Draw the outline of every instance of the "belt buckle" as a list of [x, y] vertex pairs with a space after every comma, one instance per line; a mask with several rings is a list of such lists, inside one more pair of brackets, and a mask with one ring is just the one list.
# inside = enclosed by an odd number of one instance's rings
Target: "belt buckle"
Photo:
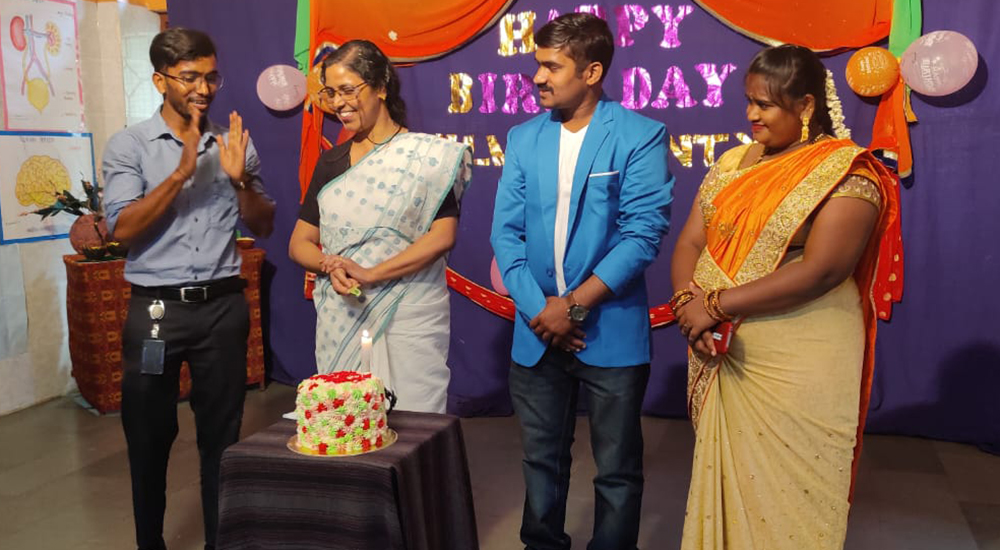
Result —
[[[190, 303], [205, 302], [208, 298], [207, 287], [203, 286], [195, 286], [191, 287], [184, 287], [180, 288], [180, 300], [184, 303]], [[189, 297], [189, 293], [194, 293], [194, 296]], [[200, 296], [197, 294], [200, 290]]]

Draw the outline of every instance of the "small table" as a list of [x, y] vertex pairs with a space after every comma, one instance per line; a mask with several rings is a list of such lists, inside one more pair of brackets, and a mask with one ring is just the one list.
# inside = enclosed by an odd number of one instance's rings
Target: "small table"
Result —
[[378, 451], [350, 457], [315, 457], [296, 454], [285, 446], [296, 430], [296, 422], [284, 419], [230, 447], [223, 455], [221, 466], [219, 524], [217, 546], [220, 550], [239, 550], [284, 548], [300, 550], [381, 550], [396, 549], [419, 550], [475, 550], [479, 548], [464, 441], [458, 418], [448, 415], [397, 411], [389, 414], [389, 426], [400, 436], [394, 444]]

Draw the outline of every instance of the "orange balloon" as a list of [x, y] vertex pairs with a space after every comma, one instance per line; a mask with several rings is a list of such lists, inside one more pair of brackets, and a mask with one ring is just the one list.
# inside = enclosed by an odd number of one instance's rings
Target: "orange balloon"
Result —
[[849, 59], [845, 70], [847, 83], [851, 89], [859, 95], [868, 97], [881, 95], [888, 91], [899, 81], [899, 63], [893, 54], [884, 48], [872, 47], [867, 47], [859, 50]]

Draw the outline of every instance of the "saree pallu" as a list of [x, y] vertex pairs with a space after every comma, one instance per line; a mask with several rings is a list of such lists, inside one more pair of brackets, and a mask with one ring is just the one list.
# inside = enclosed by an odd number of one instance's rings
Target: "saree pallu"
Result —
[[[350, 258], [363, 267], [372, 267], [400, 253], [427, 232], [447, 194], [453, 192], [459, 201], [470, 179], [470, 153], [465, 145], [425, 134], [406, 133], [373, 150], [345, 172], [327, 184], [318, 195], [320, 215], [320, 240], [325, 251]], [[372, 372], [382, 378], [387, 387], [394, 388], [393, 371], [424, 370], [398, 377], [407, 380], [422, 377], [435, 382], [436, 386], [447, 388], [448, 297], [444, 259], [438, 259], [431, 266], [408, 276], [364, 288], [364, 297], [342, 296], [334, 291], [327, 277], [318, 277], [314, 301], [317, 313], [316, 351], [317, 371], [323, 373], [344, 370], [356, 371], [370, 367], [361, 363], [360, 340], [363, 329], [373, 337]], [[408, 410], [442, 410], [444, 391], [431, 392], [435, 402], [401, 400], [396, 406]], [[405, 349], [408, 336], [417, 333], [430, 344]], [[403, 335], [399, 339], [403, 349], [391, 342], [393, 332]], [[395, 321], [393, 316], [401, 309], [407, 312]]]
[[746, 147], [727, 152], [705, 178], [698, 198], [706, 226], [707, 244], [695, 268], [694, 281], [704, 289], [731, 288], [763, 277], [778, 269], [795, 234], [847, 175], [858, 174], [873, 182], [881, 196], [879, 222], [854, 275], [819, 298], [778, 314], [745, 318], [734, 336], [728, 353], [704, 363], [692, 353], [689, 360], [689, 412], [696, 429], [696, 446], [682, 542], [684, 550], [838, 549], [843, 548], [855, 465], [870, 387], [876, 313], [888, 307], [875, 302], [874, 288], [884, 289], [894, 268], [893, 289], [901, 280], [901, 265], [878, 266], [885, 251], [898, 252], [898, 194], [893, 177], [863, 150], [847, 140], [826, 139], [780, 158], [741, 170], [736, 168]]

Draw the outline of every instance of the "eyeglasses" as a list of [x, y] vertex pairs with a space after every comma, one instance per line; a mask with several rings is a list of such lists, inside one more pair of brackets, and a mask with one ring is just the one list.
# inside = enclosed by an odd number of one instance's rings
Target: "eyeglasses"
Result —
[[323, 87], [318, 93], [319, 97], [326, 101], [333, 101], [339, 94], [346, 102], [357, 98], [362, 88], [368, 84], [367, 82], [363, 82], [355, 86], [345, 85], [337, 89], [327, 86]]
[[224, 78], [220, 73], [216, 72], [209, 73], [204, 75], [196, 73], [183, 73], [178, 76], [171, 75], [164, 72], [157, 72], [161, 75], [179, 82], [187, 88], [194, 88], [199, 87], [203, 82], [209, 89], [218, 90], [224, 85]]

